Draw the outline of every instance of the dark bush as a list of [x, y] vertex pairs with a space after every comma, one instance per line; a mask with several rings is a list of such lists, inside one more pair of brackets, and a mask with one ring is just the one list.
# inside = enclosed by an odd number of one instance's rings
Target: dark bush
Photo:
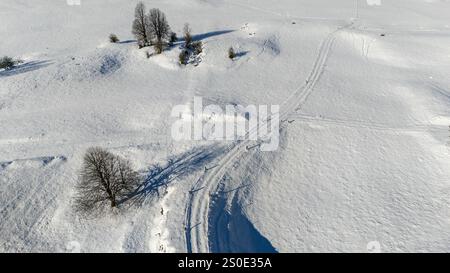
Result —
[[14, 67], [15, 63], [13, 59], [11, 57], [5, 56], [1, 58], [0, 59], [0, 69], [4, 69], [8, 70]]
[[177, 36], [178, 35], [174, 32], [171, 32], [169, 41], [170, 41], [171, 44], [175, 43], [178, 39]]
[[189, 52], [186, 50], [182, 50], [179, 55], [179, 63], [183, 65], [186, 65], [188, 63], [189, 57]]
[[236, 56], [235, 49], [234, 51], [233, 47], [230, 47], [228, 50], [228, 56], [230, 59], [234, 59]]
[[116, 43], [120, 41], [118, 37], [114, 34], [110, 34], [109, 39], [110, 42], [112, 43]]
[[197, 42], [192, 42], [190, 48], [193, 50], [194, 54], [198, 55], [198, 54], [202, 53], [203, 49], [203, 43], [200, 41], [195, 41]]

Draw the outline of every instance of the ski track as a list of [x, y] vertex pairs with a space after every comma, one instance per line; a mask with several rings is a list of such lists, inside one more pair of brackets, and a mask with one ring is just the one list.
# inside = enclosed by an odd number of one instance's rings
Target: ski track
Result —
[[322, 123], [324, 124], [348, 128], [365, 129], [380, 131], [385, 131], [393, 133], [423, 132], [438, 131], [442, 131], [442, 126], [434, 125], [433, 124], [427, 125], [416, 125], [412, 124], [408, 126], [402, 127], [398, 127], [390, 126], [383, 124], [374, 123], [362, 121], [355, 120], [337, 119], [333, 119], [320, 116], [311, 116], [297, 113], [289, 116], [297, 122], [314, 123]]
[[[203, 175], [197, 181], [190, 190], [185, 212], [186, 248], [187, 252], [200, 253], [205, 253], [210, 252], [208, 238], [208, 223], [210, 204], [210, 197], [216, 193], [222, 179], [228, 170], [234, 163], [237, 159], [245, 154], [247, 145], [253, 141], [248, 140], [234, 142], [228, 147], [228, 151], [222, 159], [217, 163], [218, 167], [211, 170], [205, 170]], [[295, 90], [282, 105], [280, 115], [281, 124], [286, 123], [285, 119], [293, 113], [297, 112], [306, 101], [316, 85], [324, 71], [327, 60], [329, 56], [338, 32], [353, 25], [353, 22], [348, 25], [341, 27], [329, 34], [322, 42], [319, 52], [311, 72], [303, 86]], [[258, 128], [251, 128], [247, 135], [253, 132]]]

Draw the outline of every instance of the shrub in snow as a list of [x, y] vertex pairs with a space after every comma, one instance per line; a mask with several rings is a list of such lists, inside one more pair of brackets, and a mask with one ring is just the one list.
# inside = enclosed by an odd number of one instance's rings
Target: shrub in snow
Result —
[[135, 18], [132, 25], [132, 32], [136, 39], [137, 39], [139, 47], [141, 48], [149, 45], [150, 40], [148, 35], [149, 31], [149, 19], [147, 15], [145, 13], [145, 7], [144, 3], [140, 2], [136, 5], [135, 12]]
[[109, 203], [111, 207], [116, 207], [119, 201], [133, 191], [139, 186], [140, 180], [138, 173], [133, 170], [131, 163], [123, 158], [113, 154], [102, 148], [90, 148], [84, 156], [82, 169], [80, 173], [80, 179], [77, 188], [76, 206], [79, 211], [84, 212], [90, 212], [97, 208], [101, 208], [105, 203]]
[[179, 55], [179, 63], [183, 65], [186, 65], [188, 61], [189, 57], [189, 52], [186, 50], [182, 50]]
[[234, 47], [230, 47], [228, 50], [228, 56], [230, 59], [234, 59], [236, 56], [236, 54], [233, 48]]
[[193, 50], [194, 54], [198, 55], [199, 54], [203, 51], [203, 43], [200, 41], [195, 41], [197, 42], [192, 42], [190, 48]]
[[149, 36], [156, 39], [156, 40], [155, 44], [159, 44], [160, 45], [169, 38], [171, 32], [170, 31], [170, 27], [167, 21], [165, 14], [158, 9], [151, 9], [148, 16], [148, 36]]
[[185, 43], [185, 47], [188, 48], [190, 47], [192, 40], [191, 30], [189, 25], [187, 22], [184, 27], [183, 32]]
[[169, 41], [171, 45], [172, 44], [174, 43], [178, 40], [177, 36], [178, 35], [174, 32], [171, 32]]
[[110, 34], [109, 39], [111, 43], [116, 43], [120, 41], [118, 37], [114, 34]]
[[0, 69], [5, 69], [7, 70], [12, 68], [15, 64], [14, 60], [11, 57], [5, 56], [0, 59]]

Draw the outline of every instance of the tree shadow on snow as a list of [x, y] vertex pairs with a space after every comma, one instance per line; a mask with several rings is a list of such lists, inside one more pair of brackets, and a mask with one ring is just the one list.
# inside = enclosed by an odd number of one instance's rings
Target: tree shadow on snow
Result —
[[0, 71], [0, 77], [7, 77], [29, 72], [43, 68], [52, 64], [50, 61], [45, 60], [43, 61], [33, 61], [17, 65], [10, 69], [6, 70]]
[[176, 155], [169, 158], [164, 166], [157, 164], [150, 167], [145, 173], [142, 185], [128, 197], [120, 201], [119, 203], [130, 202], [135, 205], [141, 205], [148, 197], [159, 196], [162, 189], [165, 192], [169, 184], [178, 180], [196, 171], [206, 168], [208, 163], [224, 152], [226, 147], [222, 146], [212, 145], [210, 146], [202, 147], [193, 149], [180, 155]]
[[[222, 35], [236, 31], [234, 30], [222, 30], [220, 31], [213, 31], [200, 34], [196, 34], [192, 36], [192, 40], [195, 41], [201, 41], [208, 38], [216, 36]], [[182, 48], [184, 48], [185, 40], [184, 38], [178, 38], [177, 40], [173, 42], [168, 44], [165, 50], [170, 50], [177, 47]], [[130, 43], [137, 42], [136, 40], [127, 40], [129, 41], [117, 42], [120, 44]], [[242, 56], [246, 54], [248, 52], [245, 52]], [[152, 54], [151, 53], [150, 57], [154, 55]]]
[[248, 54], [250, 51], [240, 51], [242, 52], [237, 52], [235, 55], [236, 58], [239, 58], [244, 56]]
[[137, 40], [126, 40], [117, 42], [119, 44], [126, 44], [133, 43], [137, 43]]
[[[212, 37], [225, 34], [232, 32], [234, 32], [234, 30], [223, 30], [221, 31], [216, 31], [208, 32], [200, 34], [193, 35], [192, 38], [193, 41], [199, 41]], [[185, 40], [184, 38], [180, 38], [167, 47], [169, 48], [169, 49], [177, 47], [184, 47]]]
[[200, 34], [193, 35], [193, 40], [203, 40], [212, 37], [227, 34], [235, 31], [233, 30], [222, 30], [220, 31], [213, 31]]

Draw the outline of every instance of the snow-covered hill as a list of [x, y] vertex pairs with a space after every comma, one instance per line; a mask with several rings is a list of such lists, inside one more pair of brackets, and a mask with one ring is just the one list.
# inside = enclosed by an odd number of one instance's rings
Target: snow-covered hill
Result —
[[[0, 5], [0, 55], [8, 55], [24, 61], [12, 70], [0, 70], [0, 252], [187, 252], [365, 252], [375, 244], [384, 252], [450, 252], [450, 156], [448, 147], [450, 119], [450, 0], [383, 0], [379, 1], [329, 0], [145, 0], [145, 5], [164, 11], [173, 30], [180, 36], [184, 23], [189, 22], [195, 38], [205, 44], [198, 65], [179, 66], [177, 58], [182, 48], [177, 44], [157, 56], [146, 57], [151, 48], [139, 49], [130, 31], [136, 0], [81, 0], [81, 5], [68, 5], [66, 0], [1, 0]], [[280, 105], [281, 127], [280, 148], [273, 153], [248, 148], [250, 141], [234, 142], [174, 141], [171, 136], [171, 110], [175, 105], [192, 103], [195, 96], [201, 96], [206, 104], [229, 105]], [[73, 210], [73, 197], [84, 152], [91, 146], [100, 146], [125, 157], [144, 175], [155, 171], [157, 163], [164, 168], [156, 178], [164, 185], [138, 205], [125, 205], [100, 217], [85, 219]], [[233, 62], [226, 56], [230, 45], [240, 52]], [[113, 45], [107, 40], [110, 33], [116, 33], [122, 41]]]

